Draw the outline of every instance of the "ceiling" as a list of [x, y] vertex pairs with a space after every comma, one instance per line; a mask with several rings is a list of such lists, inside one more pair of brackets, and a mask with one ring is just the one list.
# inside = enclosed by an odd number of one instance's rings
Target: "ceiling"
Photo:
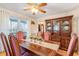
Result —
[[47, 6], [42, 7], [42, 9], [46, 10], [48, 12], [46, 14], [38, 13], [36, 15], [32, 15], [31, 11], [27, 10], [29, 11], [24, 11], [23, 9], [24, 7], [28, 8], [28, 5], [24, 3], [0, 3], [0, 6], [4, 8], [6, 8], [13, 11], [23, 14], [27, 16], [38, 18], [47, 16], [48, 15], [56, 14], [70, 11], [78, 7], [79, 7], [79, 4], [77, 3], [48, 3]]

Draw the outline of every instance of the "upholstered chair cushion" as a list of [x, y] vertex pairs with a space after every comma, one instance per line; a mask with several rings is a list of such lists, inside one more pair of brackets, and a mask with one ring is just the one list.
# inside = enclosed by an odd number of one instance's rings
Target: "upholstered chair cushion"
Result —
[[20, 48], [18, 42], [15, 38], [16, 37], [12, 36], [12, 34], [10, 34], [11, 36], [9, 40], [10, 42], [13, 53], [14, 56], [20, 56], [20, 49], [19, 51]]
[[76, 34], [72, 34], [71, 37], [71, 38], [68, 49], [67, 54], [67, 55], [72, 56], [74, 52], [76, 46], [77, 40], [78, 38]]
[[22, 43], [25, 37], [24, 34], [24, 32], [20, 31], [16, 33], [16, 37], [19, 43]]
[[50, 39], [51, 33], [49, 32], [44, 32], [44, 39], [45, 41], [49, 41]]

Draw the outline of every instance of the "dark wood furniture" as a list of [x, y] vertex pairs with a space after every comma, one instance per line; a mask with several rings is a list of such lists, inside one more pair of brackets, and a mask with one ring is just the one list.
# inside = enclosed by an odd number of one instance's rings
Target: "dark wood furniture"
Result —
[[13, 56], [32, 56], [32, 53], [26, 50], [24, 52], [22, 48], [22, 52], [20, 48], [21, 48], [19, 45], [19, 43], [15, 36], [11, 33], [10, 32], [9, 39], [10, 43], [13, 54]]
[[4, 49], [6, 53], [6, 56], [13, 56], [13, 54], [10, 46], [7, 39], [6, 35], [2, 32], [0, 33], [0, 37], [2, 41]]
[[[32, 52], [36, 54], [35, 56], [68, 56], [67, 51], [62, 50], [58, 49], [57, 51], [51, 50], [53, 49], [46, 48], [36, 44], [34, 44], [30, 42], [29, 45], [25, 44], [29, 42], [25, 42], [21, 44], [20, 45], [20, 46], [31, 51]], [[78, 54], [77, 53], [73, 53], [74, 56], [78, 56]], [[73, 52], [74, 52], [74, 51], [73, 50]]]
[[65, 52], [64, 51], [60, 52], [58, 50], [57, 54], [63, 56], [73, 56], [75, 51], [76, 46], [78, 39], [78, 38], [77, 34], [73, 33], [72, 33], [70, 42], [67, 50], [66, 54], [64, 54]]
[[72, 17], [74, 16], [65, 16], [67, 17], [63, 17], [52, 19], [50, 19], [45, 21], [46, 25], [46, 31], [49, 31], [51, 34], [51, 40], [50, 41], [60, 42], [60, 46], [61, 44], [60, 49], [67, 50], [67, 49], [69, 45], [71, 32], [72, 32]]
[[[30, 51], [36, 54], [35, 56], [38, 55], [38, 56], [55, 56], [58, 49], [59, 49], [59, 45], [58, 44], [55, 45], [56, 44], [52, 45], [52, 47], [50, 49], [51, 43], [44, 42], [43, 40], [42, 43], [38, 43], [38, 41], [35, 42], [35, 41], [31, 41], [31, 39], [28, 40], [26, 41], [25, 42], [20, 44], [21, 47], [28, 49]], [[46, 44], [48, 44], [46, 45]], [[47, 46], [47, 45], [49, 45]], [[49, 46], [49, 47], [48, 47]]]

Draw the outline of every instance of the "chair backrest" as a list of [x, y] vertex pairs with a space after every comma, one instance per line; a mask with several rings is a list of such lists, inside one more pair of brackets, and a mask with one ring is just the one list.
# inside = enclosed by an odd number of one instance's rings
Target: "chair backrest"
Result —
[[9, 39], [12, 50], [14, 56], [20, 56], [21, 54], [20, 48], [19, 44], [17, 40], [12, 33], [9, 35]]
[[16, 33], [16, 38], [19, 40], [24, 39], [24, 32], [20, 31]]
[[71, 36], [71, 38], [68, 49], [67, 54], [69, 56], [73, 56], [75, 49], [78, 38], [76, 34], [74, 32]]
[[16, 33], [16, 37], [19, 42], [20, 44], [25, 37], [24, 34], [24, 32], [20, 31]]
[[3, 45], [5, 51], [7, 56], [12, 56], [11, 46], [10, 48], [10, 46], [4, 33], [1, 33], [0, 35]]
[[45, 41], [49, 41], [50, 39], [51, 33], [49, 32], [44, 32], [44, 39]]

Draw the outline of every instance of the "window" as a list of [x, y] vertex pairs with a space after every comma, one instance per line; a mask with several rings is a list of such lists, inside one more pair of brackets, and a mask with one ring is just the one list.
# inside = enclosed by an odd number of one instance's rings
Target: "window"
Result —
[[23, 31], [26, 36], [27, 34], [27, 22], [25, 21], [20, 21], [20, 26], [22, 30], [20, 31]]
[[10, 19], [10, 32], [11, 32], [15, 34], [17, 30], [18, 21], [14, 19]]
[[27, 29], [27, 25], [26, 21], [21, 21], [20, 23], [23, 29]]
[[11, 18], [10, 21], [10, 32], [12, 32], [15, 36], [16, 34], [16, 32], [20, 31], [24, 32], [25, 36], [27, 35], [27, 22], [25, 21], [21, 21], [17, 19]]

